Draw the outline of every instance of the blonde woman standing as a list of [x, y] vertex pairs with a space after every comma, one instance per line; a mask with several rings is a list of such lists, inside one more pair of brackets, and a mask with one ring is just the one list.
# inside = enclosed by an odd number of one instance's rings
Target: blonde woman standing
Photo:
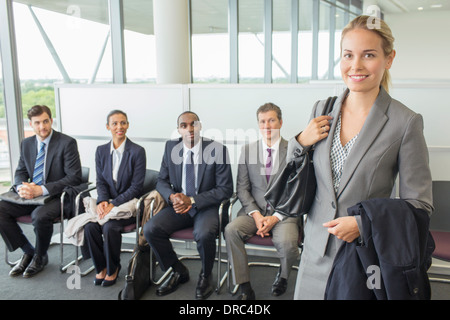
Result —
[[400, 175], [399, 196], [417, 208], [423, 209], [428, 213], [432, 212], [431, 176], [428, 164], [428, 152], [423, 133], [423, 120], [421, 115], [417, 114], [389, 96], [389, 72], [395, 57], [393, 46], [394, 39], [390, 29], [384, 21], [380, 21], [380, 29], [369, 29], [372, 17], [361, 16], [354, 19], [342, 32], [341, 45], [341, 73], [347, 89], [336, 101], [332, 112], [326, 116], [320, 116], [325, 102], [321, 100], [314, 105], [310, 122], [302, 132], [289, 142], [288, 157], [308, 150], [310, 146], [315, 145], [314, 163], [317, 181], [316, 198], [307, 217], [304, 246], [299, 269], [294, 299], [323, 299], [327, 282], [335, 256], [343, 241], [351, 242], [361, 236], [359, 217], [348, 216], [347, 209], [362, 201], [375, 198], [390, 198], [396, 177]]

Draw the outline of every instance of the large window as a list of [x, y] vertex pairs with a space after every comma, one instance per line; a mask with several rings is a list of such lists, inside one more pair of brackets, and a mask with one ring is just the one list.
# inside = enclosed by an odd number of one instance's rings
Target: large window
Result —
[[330, 28], [331, 24], [330, 17], [330, 5], [322, 1], [320, 2], [319, 17], [319, 23], [318, 46], [318, 53], [317, 51], [318, 59], [318, 66], [317, 70], [318, 74], [318, 80], [328, 79], [329, 56], [330, 34]]
[[[43, 8], [38, 8], [26, 5], [16, 1], [13, 6], [19, 71], [22, 93], [22, 105], [25, 122], [25, 137], [33, 134], [26, 119], [26, 111], [35, 104], [44, 104], [51, 108], [54, 118], [56, 115], [54, 89], [54, 82], [79, 83], [96, 83], [101, 82], [108, 83], [112, 82], [112, 62], [109, 35], [108, 4], [107, 0], [96, 2], [97, 6], [87, 6], [77, 5], [77, 1], [71, 1], [70, 5], [66, 3], [48, 3], [49, 10], [42, 4]], [[53, 126], [57, 126], [56, 120]]]
[[[192, 64], [193, 81], [197, 83], [224, 82], [235, 82], [237, 77], [238, 83], [259, 83], [270, 82], [274, 83], [307, 82], [311, 80], [323, 80], [340, 78], [339, 63], [340, 57], [339, 48], [341, 31], [348, 21], [361, 13], [362, 1], [338, 0], [238, 0], [191, 0]], [[233, 32], [238, 27], [237, 37]]]
[[8, 138], [7, 121], [6, 123], [5, 107], [3, 95], [3, 76], [2, 63], [0, 58], [0, 193], [6, 191], [11, 184], [11, 176], [9, 155]]
[[[191, 55], [192, 78], [194, 83], [227, 83], [238, 77], [239, 83], [255, 83], [272, 82], [276, 83], [305, 82], [314, 79], [339, 79], [339, 48], [340, 32], [348, 20], [361, 12], [361, 1], [337, 0], [190, 0], [191, 52], [185, 52]], [[26, 5], [29, 1], [15, 0], [14, 7], [20, 76], [23, 88], [24, 112], [30, 104], [52, 102], [53, 82], [94, 83], [112, 83], [112, 58], [109, 23], [108, 0], [98, 0], [92, 4], [82, 0], [60, 1], [38, 1], [39, 8]], [[153, 22], [153, 1], [149, 0], [123, 1], [125, 66], [127, 83], [138, 82], [155, 83], [157, 66]], [[238, 26], [238, 34], [229, 35]], [[230, 16], [234, 21], [229, 31]], [[298, 21], [297, 28], [292, 24]]]
[[239, 50], [239, 54], [238, 58], [239, 62], [239, 83], [264, 83], [264, 17], [264, 1], [240, 0], [238, 12], [239, 14], [239, 34], [238, 38]]
[[309, 81], [311, 77], [312, 71], [312, 47], [313, 43], [312, 34], [312, 17], [313, 9], [312, 0], [299, 0], [298, 25], [298, 83]]
[[124, 39], [125, 53], [126, 75], [127, 83], [156, 83], [156, 59], [155, 38], [153, 28], [153, 1], [151, 0], [137, 2], [123, 1], [124, 19]]
[[192, 37], [192, 65], [193, 81], [196, 83], [203, 83], [207, 82], [224, 83], [229, 82], [230, 74], [230, 55], [228, 29], [228, 0], [217, 0], [213, 1], [195, 0], [191, 0], [191, 15], [192, 21], [191, 25]]
[[290, 83], [291, 61], [291, 56], [292, 52], [291, 47], [291, 28], [290, 24], [291, 18], [291, 0], [280, 0], [276, 1], [273, 1], [273, 22], [272, 45], [272, 83]]

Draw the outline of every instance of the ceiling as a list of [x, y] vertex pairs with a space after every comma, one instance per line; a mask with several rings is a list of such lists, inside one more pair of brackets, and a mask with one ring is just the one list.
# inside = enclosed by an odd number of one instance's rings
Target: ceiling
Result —
[[[17, 2], [48, 10], [79, 17], [85, 19], [107, 24], [109, 20], [108, 15], [108, 0], [13, 0]], [[192, 0], [193, 33], [224, 33], [228, 28], [228, 0]], [[124, 21], [125, 29], [145, 34], [153, 34], [153, 0], [127, 0], [122, 2], [124, 7]], [[441, 10], [450, 10], [450, 0], [378, 0], [369, 2], [378, 4], [385, 14], [408, 13], [417, 12], [419, 7], [423, 7], [422, 11]], [[239, 25], [240, 31], [247, 32], [262, 32], [263, 0], [246, 0], [239, 3], [239, 14], [240, 18]], [[276, 0], [276, 5], [273, 14], [273, 29], [283, 31], [289, 30], [290, 10], [290, 0]], [[299, 30], [309, 29], [311, 25], [311, 3], [300, 0]], [[325, 10], [321, 10], [321, 15], [326, 15]], [[431, 7], [440, 3], [442, 7]]]
[[409, 13], [421, 11], [450, 10], [450, 0], [377, 0], [379, 6], [385, 14], [400, 13]]

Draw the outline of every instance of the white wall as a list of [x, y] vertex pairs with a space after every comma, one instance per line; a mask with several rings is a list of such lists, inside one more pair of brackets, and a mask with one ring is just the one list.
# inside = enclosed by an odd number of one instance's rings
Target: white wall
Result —
[[[283, 122], [282, 135], [287, 139], [291, 138], [305, 127], [309, 120], [311, 109], [315, 101], [342, 92], [343, 87], [340, 83], [327, 82], [323, 83], [295, 85], [170, 85], [166, 86], [150, 85], [58, 85], [56, 88], [60, 119], [60, 130], [75, 137], [79, 146], [82, 164], [91, 168], [91, 172], [95, 173], [94, 155], [97, 146], [110, 140], [110, 133], [105, 129], [106, 116], [110, 110], [117, 108], [127, 112], [130, 121], [129, 138], [145, 147], [147, 154], [147, 168], [159, 170], [165, 141], [178, 136], [176, 130], [176, 118], [182, 111], [190, 109], [198, 114], [202, 122], [204, 135], [225, 142], [230, 151], [233, 173], [236, 177], [237, 166], [241, 145], [246, 140], [252, 140], [252, 132], [258, 134], [256, 119], [256, 109], [266, 102], [272, 102], [280, 106], [283, 112]], [[424, 116], [424, 133], [429, 149], [431, 170], [434, 180], [450, 180], [450, 171], [447, 166], [450, 161], [450, 136], [447, 132], [450, 115], [450, 83], [415, 83], [403, 84], [395, 83], [390, 95]]]
[[390, 27], [395, 38], [394, 46], [397, 53], [391, 72], [394, 79], [416, 80], [420, 79], [437, 80], [450, 80], [450, 11], [419, 11], [406, 14], [390, 14], [385, 16], [385, 20]]

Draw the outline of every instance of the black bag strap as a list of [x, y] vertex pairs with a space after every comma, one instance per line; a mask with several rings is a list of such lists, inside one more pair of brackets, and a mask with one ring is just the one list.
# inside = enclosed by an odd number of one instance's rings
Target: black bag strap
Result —
[[322, 115], [328, 115], [332, 110], [335, 102], [337, 98], [337, 96], [328, 97], [325, 103], [325, 106], [323, 110]]

